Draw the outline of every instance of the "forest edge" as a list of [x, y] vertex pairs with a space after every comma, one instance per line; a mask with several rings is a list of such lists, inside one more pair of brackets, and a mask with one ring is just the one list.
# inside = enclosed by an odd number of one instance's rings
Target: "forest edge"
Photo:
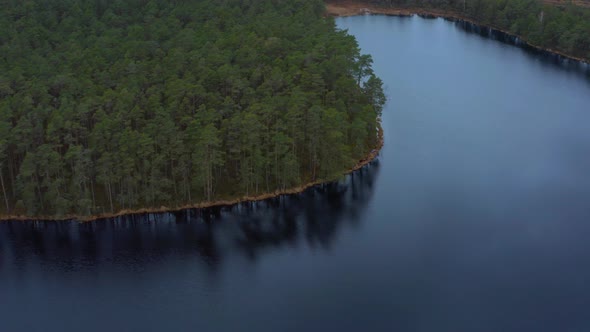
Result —
[[353, 1], [340, 2], [336, 3], [331, 1], [326, 1], [326, 13], [331, 16], [338, 17], [343, 17], [367, 15], [379, 15], [407, 17], [417, 15], [435, 18], [444, 18], [452, 21], [465, 22], [481, 27], [492, 29], [510, 36], [519, 38], [525, 45], [536, 50], [542, 51], [568, 59], [583, 63], [590, 64], [589, 60], [581, 57], [577, 57], [551, 48], [542, 47], [531, 43], [521, 36], [507, 31], [496, 26], [485, 24], [469, 18], [456, 12], [448, 10], [442, 10], [419, 8], [408, 8], [386, 7], [365, 3]]
[[[231, 206], [247, 202], [256, 202], [287, 195], [299, 194], [312, 187], [338, 180], [332, 179], [330, 180], [318, 180], [295, 187], [254, 196], [246, 196], [230, 200], [222, 200], [208, 201], [176, 207], [170, 207], [162, 206], [158, 208], [125, 209], [114, 213], [107, 213], [87, 216], [69, 215], [59, 217], [51, 216], [41, 216], [33, 217], [21, 215], [0, 215], [0, 222], [17, 221], [36, 221], [40, 220], [47, 221], [70, 221], [89, 222], [129, 215], [175, 212], [188, 209], [202, 209], [216, 207]], [[384, 144], [383, 130], [379, 122], [378, 127], [378, 138], [377, 145], [370, 151], [366, 157], [362, 159], [353, 167], [343, 172], [341, 176], [345, 176], [361, 169], [377, 159]]]

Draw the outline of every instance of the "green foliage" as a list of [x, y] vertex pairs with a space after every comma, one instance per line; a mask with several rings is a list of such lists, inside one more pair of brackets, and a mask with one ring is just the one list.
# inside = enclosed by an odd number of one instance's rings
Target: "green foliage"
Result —
[[[517, 35], [538, 47], [552, 49], [590, 61], [590, 9], [569, 4], [561, 6], [547, 4], [540, 0], [361, 0], [359, 1], [385, 6], [421, 8], [450, 11], [483, 24], [501, 29]], [[331, 0], [337, 2], [340, 0]]]
[[378, 134], [376, 129], [384, 99], [381, 83], [371, 71], [371, 57], [361, 54], [354, 38], [336, 29], [333, 20], [323, 17], [324, 6], [320, 0], [212, 0], [190, 1], [151, 0], [54, 0], [7, 1], [0, 13], [0, 152], [1, 212], [61, 216], [70, 214], [87, 215], [142, 207], [177, 206], [201, 201], [260, 194], [318, 179], [332, 179], [351, 166], [375, 146]]

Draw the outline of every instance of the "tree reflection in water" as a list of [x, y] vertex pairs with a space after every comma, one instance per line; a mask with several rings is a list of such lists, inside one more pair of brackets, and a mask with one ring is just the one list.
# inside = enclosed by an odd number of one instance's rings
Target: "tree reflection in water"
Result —
[[206, 268], [215, 271], [223, 263], [224, 257], [238, 253], [253, 261], [266, 249], [287, 246], [293, 247], [305, 244], [313, 248], [329, 249], [344, 223], [356, 228], [361, 221], [361, 215], [372, 195], [374, 183], [379, 171], [379, 163], [376, 161], [337, 182], [316, 186], [300, 194], [283, 196], [259, 202], [244, 203], [233, 206], [186, 210], [170, 213], [131, 215], [85, 223], [70, 221], [62, 222], [40, 221], [0, 223], [0, 271], [9, 264], [21, 271], [30, 261], [38, 261], [56, 268], [68, 270], [97, 268], [100, 264], [132, 264], [139, 266], [157, 262], [171, 255], [198, 255]]

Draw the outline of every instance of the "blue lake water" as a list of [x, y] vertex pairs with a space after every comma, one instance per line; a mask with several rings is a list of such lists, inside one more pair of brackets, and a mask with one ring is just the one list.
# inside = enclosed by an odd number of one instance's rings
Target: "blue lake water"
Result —
[[229, 208], [121, 218], [82, 224], [74, 222], [0, 222], [0, 331], [434, 331], [590, 331], [590, 79], [585, 71], [461, 29], [458, 25], [439, 19], [361, 16], [337, 19], [338, 26], [355, 35], [363, 52], [373, 55], [375, 72], [384, 80], [389, 101], [382, 118], [386, 144], [378, 161], [338, 183], [312, 189], [303, 194]]

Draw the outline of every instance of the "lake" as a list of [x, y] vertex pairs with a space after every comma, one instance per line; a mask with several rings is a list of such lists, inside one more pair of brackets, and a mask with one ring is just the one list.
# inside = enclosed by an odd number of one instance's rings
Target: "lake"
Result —
[[382, 116], [386, 142], [379, 160], [339, 182], [308, 190], [303, 194], [233, 207], [155, 215], [133, 216], [89, 223], [63, 222], [0, 222], [0, 331], [22, 331], [374, 331], [589, 331], [590, 275], [590, 79], [584, 69], [475, 34], [443, 19], [362, 16], [337, 19], [337, 25], [355, 35], [363, 52], [373, 55], [375, 72], [384, 80], [389, 101]]

